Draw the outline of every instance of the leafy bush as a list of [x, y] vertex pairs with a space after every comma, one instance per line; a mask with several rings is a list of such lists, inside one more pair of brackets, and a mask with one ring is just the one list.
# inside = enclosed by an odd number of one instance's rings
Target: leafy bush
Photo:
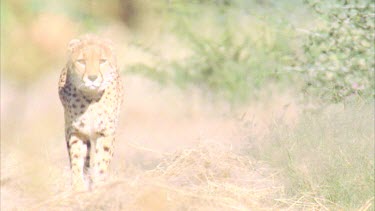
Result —
[[[251, 94], [253, 89], [263, 84], [265, 80], [274, 75], [276, 68], [273, 64], [279, 63], [277, 54], [284, 50], [283, 46], [279, 46], [280, 43], [269, 43], [265, 40], [252, 41], [252, 37], [234, 27], [230, 27], [228, 21], [222, 24], [223, 30], [217, 35], [216, 39], [209, 39], [197, 33], [193, 33], [184, 27], [181, 34], [191, 47], [193, 52], [191, 57], [185, 62], [172, 64], [173, 72], [173, 79], [182, 85], [194, 84], [205, 90], [211, 91], [218, 96], [223, 97], [231, 101], [245, 100]], [[277, 52], [271, 52], [266, 49], [275, 48]], [[238, 40], [238, 35], [242, 38]]]
[[308, 93], [317, 94], [324, 99], [329, 101], [338, 102], [348, 98], [350, 96], [373, 97], [374, 93], [374, 70], [375, 66], [374, 31], [374, 13], [375, 5], [373, 1], [344, 1], [338, 0], [330, 2], [317, 0], [307, 0], [306, 2], [314, 9], [323, 20], [324, 26], [310, 33], [304, 46], [305, 58], [297, 63], [296, 69], [300, 71], [304, 79], [305, 85], [304, 89]]
[[[158, 66], [152, 67], [142, 65], [132, 66], [133, 71], [140, 72], [164, 82], [170, 82], [184, 88], [192, 86], [197, 87], [214, 98], [222, 98], [234, 103], [244, 101], [267, 81], [280, 76], [278, 71], [289, 62], [288, 57], [291, 53], [290, 42], [291, 31], [283, 22], [253, 14], [249, 14], [234, 5], [226, 6], [222, 4], [218, 5], [181, 3], [176, 5], [170, 5], [168, 17], [172, 24], [172, 31], [185, 45], [189, 49], [190, 53], [186, 59], [172, 62], [161, 59]], [[199, 22], [191, 21], [199, 18]]]

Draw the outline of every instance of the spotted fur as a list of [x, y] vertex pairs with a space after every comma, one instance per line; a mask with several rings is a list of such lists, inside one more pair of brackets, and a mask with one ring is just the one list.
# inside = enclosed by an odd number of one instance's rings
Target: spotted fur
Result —
[[59, 93], [60, 99], [64, 108], [65, 122], [65, 134], [72, 173], [72, 185], [75, 190], [86, 190], [104, 180], [113, 154], [116, 129], [118, 123], [120, 107], [122, 102], [123, 94], [122, 84], [116, 63], [116, 59], [112, 49], [112, 44], [108, 41], [92, 35], [87, 35], [79, 39], [72, 40], [69, 44], [68, 50], [69, 56], [66, 67], [62, 70], [59, 83]]

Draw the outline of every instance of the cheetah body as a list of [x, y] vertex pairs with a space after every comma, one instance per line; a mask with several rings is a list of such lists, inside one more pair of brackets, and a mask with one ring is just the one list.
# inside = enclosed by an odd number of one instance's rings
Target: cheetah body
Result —
[[107, 41], [95, 36], [85, 36], [78, 40], [72, 40], [69, 45], [69, 57], [66, 67], [62, 70], [59, 83], [59, 93], [60, 99], [64, 108], [65, 122], [65, 134], [72, 172], [72, 185], [75, 190], [87, 190], [93, 185], [97, 184], [105, 178], [109, 164], [113, 155], [114, 142], [116, 130], [119, 118], [120, 105], [122, 104], [123, 92], [120, 76], [117, 70], [116, 59], [113, 53], [111, 44]]

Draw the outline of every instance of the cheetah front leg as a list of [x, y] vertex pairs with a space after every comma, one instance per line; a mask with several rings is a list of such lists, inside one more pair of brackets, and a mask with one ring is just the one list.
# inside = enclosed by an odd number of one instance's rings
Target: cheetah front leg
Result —
[[99, 137], [98, 137], [94, 146], [95, 151], [93, 157], [93, 159], [91, 165], [93, 169], [92, 176], [92, 181], [94, 186], [96, 186], [101, 182], [103, 182], [107, 174], [108, 168], [109, 165], [113, 156], [114, 142], [115, 137], [113, 136], [101, 136]]
[[87, 162], [89, 150], [89, 145], [88, 141], [76, 135], [71, 135], [71, 136], [68, 141], [68, 148], [69, 152], [70, 160], [72, 175], [72, 182], [73, 190], [78, 191], [84, 191], [88, 190], [89, 186], [89, 182], [85, 179], [86, 170], [84, 169], [87, 168]]

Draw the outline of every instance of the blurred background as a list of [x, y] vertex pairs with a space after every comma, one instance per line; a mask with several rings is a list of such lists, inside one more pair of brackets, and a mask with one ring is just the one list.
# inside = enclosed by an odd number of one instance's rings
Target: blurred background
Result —
[[[18, 207], [59, 210], [210, 210], [307, 209], [374, 210], [374, 204], [374, 86], [375, 50], [374, 42], [375, 6], [372, 0], [334, 1], [312, 0], [154, 0], [107, 0], [58, 1], [54, 0], [9, 0], [1, 2], [1, 210], [11, 210]], [[64, 136], [63, 110], [57, 94], [58, 77], [65, 64], [67, 42], [85, 33], [94, 33], [111, 39], [115, 44], [119, 70], [123, 77], [126, 92], [109, 185], [95, 192], [79, 195], [69, 194], [69, 166]], [[108, 190], [113, 191], [114, 197], [103, 197]]]

